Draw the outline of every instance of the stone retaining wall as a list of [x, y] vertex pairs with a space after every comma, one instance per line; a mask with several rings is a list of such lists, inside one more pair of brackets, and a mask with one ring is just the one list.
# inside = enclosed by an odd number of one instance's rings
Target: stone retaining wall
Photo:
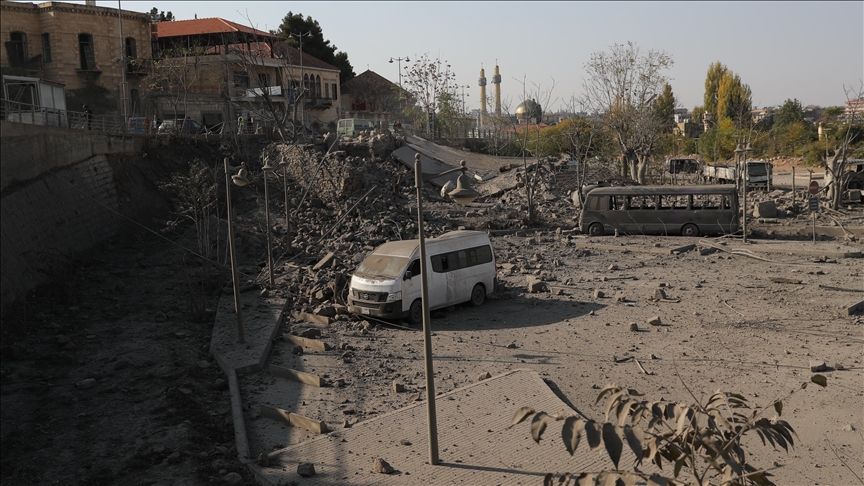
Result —
[[60, 278], [58, 271], [71, 255], [83, 251], [113, 235], [117, 227], [118, 198], [112, 170], [104, 156], [97, 155], [71, 166], [64, 167], [26, 182], [3, 196], [0, 208], [0, 259], [2, 263], [0, 274], [0, 302], [4, 307], [25, 295], [27, 291], [54, 278]]

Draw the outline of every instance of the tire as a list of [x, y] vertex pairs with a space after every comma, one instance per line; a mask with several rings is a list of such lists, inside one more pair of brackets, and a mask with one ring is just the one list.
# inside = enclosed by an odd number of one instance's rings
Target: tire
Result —
[[418, 325], [422, 324], [423, 318], [423, 312], [422, 303], [421, 299], [416, 299], [410, 306], [407, 318], [408, 322], [412, 325]]
[[701, 236], [698, 228], [695, 224], [689, 223], [683, 226], [681, 232], [681, 236], [696, 237]]
[[484, 286], [478, 283], [474, 286], [472, 290], [470, 303], [472, 307], [478, 307], [482, 305], [485, 301], [486, 292]]
[[589, 227], [589, 235], [592, 236], [601, 236], [605, 235], [605, 230], [602, 224], [598, 223], [592, 223]]

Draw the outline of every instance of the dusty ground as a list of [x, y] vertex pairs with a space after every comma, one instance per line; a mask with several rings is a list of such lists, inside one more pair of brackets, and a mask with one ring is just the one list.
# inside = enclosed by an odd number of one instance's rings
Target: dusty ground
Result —
[[[828, 388], [809, 387], [787, 400], [783, 416], [797, 431], [801, 441], [788, 454], [763, 447], [756, 437], [747, 440], [755, 464], [773, 469], [776, 484], [856, 484], [862, 475], [862, 317], [844, 315], [842, 309], [863, 298], [864, 270], [861, 258], [822, 261], [785, 255], [768, 256], [774, 263], [719, 252], [705, 256], [693, 251], [679, 255], [642, 253], [634, 249], [679, 246], [692, 241], [681, 238], [590, 238], [554, 231], [574, 225], [565, 199], [543, 205], [539, 230], [493, 237], [505, 290], [478, 309], [460, 308], [433, 314], [437, 392], [444, 392], [475, 381], [480, 373], [528, 367], [538, 370], [573, 406], [592, 418], [602, 418], [601, 408], [593, 406], [599, 388], [611, 381], [641, 391], [651, 399], [690, 400], [684, 384], [700, 399], [720, 388], [742, 394], [763, 407], [808, 380], [810, 360], [826, 360]], [[61, 282], [33, 293], [24, 337], [4, 341], [1, 380], [3, 485], [62, 484], [204, 485], [253, 483], [236, 457], [229, 403], [222, 373], [207, 353], [213, 317], [200, 323], [190, 319], [183, 259], [174, 246], [152, 235], [119, 237], [81, 259]], [[294, 387], [263, 372], [241, 378], [252, 454], [304, 441], [309, 434], [259, 417], [257, 404], [270, 404], [321, 420], [334, 428], [403, 406], [423, 389], [421, 332], [384, 326], [346, 316], [320, 331], [324, 340], [351, 348], [295, 356], [285, 342], [277, 343], [268, 362], [321, 374], [343, 386], [318, 389]], [[410, 235], [411, 184], [404, 183], [396, 200], [380, 200], [340, 223], [342, 236], [314, 246], [322, 225], [300, 226], [295, 243], [313, 253], [292, 260], [298, 266], [310, 265], [332, 248], [339, 252], [344, 269], [354, 268], [351, 258], [382, 236]], [[429, 203], [432, 235], [460, 226], [499, 229], [525, 225], [497, 214], [497, 201], [481, 201], [475, 208], [456, 210], [440, 202]], [[258, 212], [246, 212], [262, 200], [254, 191], [239, 196], [241, 236], [245, 249], [240, 262], [248, 274], [261, 267], [263, 258]], [[529, 294], [525, 291], [525, 275], [535, 275], [564, 291]], [[343, 211], [305, 209], [329, 228]], [[301, 301], [309, 290], [300, 282], [284, 287], [285, 295]], [[861, 248], [854, 243], [822, 241], [820, 247], [832, 251]], [[612, 357], [636, 356], [652, 375], [644, 375], [633, 362], [614, 364]], [[631, 252], [590, 249], [589, 244], [630, 246]], [[678, 303], [649, 301], [660, 287]], [[399, 224], [373, 220], [363, 216], [381, 210]], [[297, 331], [316, 326], [291, 320], [282, 330]], [[774, 284], [769, 277], [788, 277], [802, 284]], [[206, 296], [206, 307], [214, 309], [218, 288]], [[406, 385], [408, 393], [390, 392], [394, 380]], [[646, 325], [652, 316], [660, 316], [663, 326]], [[510, 197], [509, 206], [519, 208], [518, 198]], [[598, 288], [610, 297], [593, 298]], [[184, 244], [194, 244], [186, 232]]]

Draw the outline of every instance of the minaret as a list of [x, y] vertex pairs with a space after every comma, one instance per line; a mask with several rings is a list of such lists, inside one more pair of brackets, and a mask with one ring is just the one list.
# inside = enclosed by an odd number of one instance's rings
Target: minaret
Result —
[[480, 77], [478, 81], [478, 85], [480, 88], [480, 119], [479, 123], [481, 126], [485, 124], [485, 119], [487, 115], [486, 98], [486, 87], [487, 81], [485, 75], [485, 70], [483, 69], [481, 63]]
[[496, 116], [501, 116], [501, 104], [500, 89], [501, 77], [497, 63], [497, 59], [493, 78], [492, 82], [494, 85], [495, 107], [495, 112]]

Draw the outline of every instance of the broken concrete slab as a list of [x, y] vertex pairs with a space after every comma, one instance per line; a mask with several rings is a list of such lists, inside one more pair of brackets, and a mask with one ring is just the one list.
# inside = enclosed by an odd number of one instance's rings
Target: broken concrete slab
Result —
[[333, 252], [329, 252], [318, 262], [313, 266], [312, 271], [316, 271], [322, 268], [324, 268], [332, 264], [335, 258], [335, 254]]
[[283, 334], [283, 339], [291, 343], [310, 349], [318, 351], [330, 351], [332, 348], [329, 344], [322, 341], [296, 336], [289, 334]]
[[326, 423], [308, 418], [297, 414], [294, 414], [282, 409], [265, 405], [260, 405], [260, 412], [261, 416], [274, 420], [284, 422], [290, 425], [300, 427], [311, 432], [322, 434], [329, 432]]
[[315, 375], [274, 365], [269, 365], [269, 373], [275, 376], [310, 385], [318, 387], [324, 387], [325, 383], [323, 379]]

